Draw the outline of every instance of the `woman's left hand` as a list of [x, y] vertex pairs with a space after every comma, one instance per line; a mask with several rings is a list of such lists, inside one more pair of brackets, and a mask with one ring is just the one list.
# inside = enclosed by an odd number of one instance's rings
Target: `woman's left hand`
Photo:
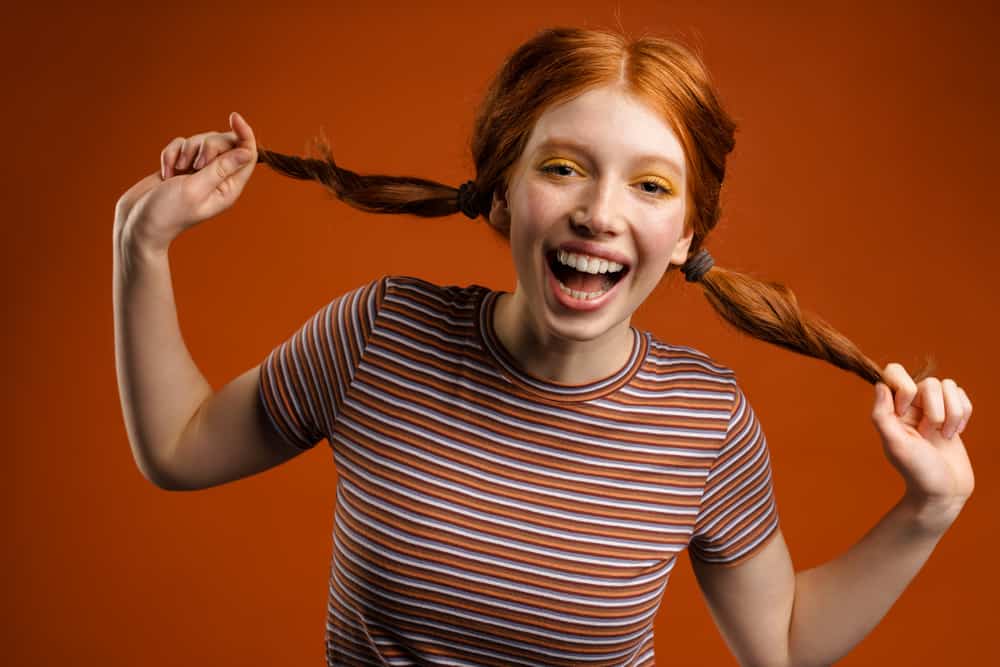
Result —
[[952, 523], [974, 488], [974, 474], [960, 435], [968, 424], [972, 411], [972, 404], [965, 391], [952, 380], [929, 377], [916, 384], [901, 364], [890, 362], [882, 372], [890, 386], [877, 382], [872, 419], [880, 435], [887, 458], [903, 477], [906, 485], [905, 499], [918, 511], [921, 520], [929, 526], [944, 530]]

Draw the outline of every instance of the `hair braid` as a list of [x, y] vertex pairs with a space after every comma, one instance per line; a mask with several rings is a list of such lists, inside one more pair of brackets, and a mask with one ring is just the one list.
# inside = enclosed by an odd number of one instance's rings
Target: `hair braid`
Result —
[[[716, 312], [737, 329], [758, 339], [804, 355], [822, 360], [854, 373], [872, 384], [883, 380], [882, 370], [850, 340], [821, 318], [801, 309], [793, 291], [782, 283], [760, 280], [716, 265], [699, 279], [706, 297]], [[918, 382], [932, 373], [935, 365], [933, 358], [928, 358], [913, 379]]]

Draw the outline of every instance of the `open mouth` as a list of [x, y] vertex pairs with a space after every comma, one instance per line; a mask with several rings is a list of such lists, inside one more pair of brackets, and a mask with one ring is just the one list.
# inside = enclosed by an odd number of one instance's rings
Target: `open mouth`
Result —
[[546, 260], [553, 274], [562, 286], [573, 292], [588, 294], [599, 294], [608, 291], [628, 273], [630, 267], [624, 265], [620, 270], [594, 273], [576, 269], [560, 262], [558, 258], [558, 251], [554, 250], [546, 253]]

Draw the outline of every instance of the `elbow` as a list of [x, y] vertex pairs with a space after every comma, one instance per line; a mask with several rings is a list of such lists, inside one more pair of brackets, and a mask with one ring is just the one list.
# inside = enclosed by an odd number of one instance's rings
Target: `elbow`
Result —
[[152, 484], [159, 489], [165, 491], [177, 492], [182, 491], [192, 491], [199, 490], [203, 487], [184, 482], [168, 475], [161, 473], [156, 474], [147, 474], [146, 479]]
[[791, 644], [785, 656], [785, 662], [781, 663], [785, 667], [828, 667], [835, 662], [820, 657], [813, 653], [800, 651], [795, 652]]
[[144, 478], [155, 487], [161, 490], [168, 491], [174, 491], [183, 489], [167, 476], [163, 474], [147, 464], [137, 463], [138, 467]]
[[147, 481], [158, 489], [166, 491], [180, 491], [195, 490], [189, 485], [184, 484], [174, 476], [169, 474], [163, 465], [154, 462], [146, 458], [140, 457], [136, 457], [135, 462], [140, 472]]
[[181, 487], [164, 478], [147, 477], [147, 480], [155, 487], [160, 490], [167, 491], [178, 491], [185, 490]]
[[164, 491], [170, 491], [174, 492], [181, 491], [190, 491], [199, 490], [200, 487], [191, 486], [182, 484], [164, 477], [147, 477], [147, 480], [157, 488]]

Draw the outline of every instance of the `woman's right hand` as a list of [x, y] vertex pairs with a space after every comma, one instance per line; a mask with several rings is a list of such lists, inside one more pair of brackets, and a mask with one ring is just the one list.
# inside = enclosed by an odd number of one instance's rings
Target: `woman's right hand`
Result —
[[206, 132], [186, 138], [176, 137], [161, 151], [160, 170], [141, 179], [122, 195], [115, 206], [115, 231], [125, 233], [130, 240], [141, 244], [144, 249], [165, 252], [173, 240], [185, 230], [230, 208], [238, 198], [251, 175], [257, 160], [256, 142], [251, 128], [237, 112], [231, 112], [229, 119], [232, 132]]

